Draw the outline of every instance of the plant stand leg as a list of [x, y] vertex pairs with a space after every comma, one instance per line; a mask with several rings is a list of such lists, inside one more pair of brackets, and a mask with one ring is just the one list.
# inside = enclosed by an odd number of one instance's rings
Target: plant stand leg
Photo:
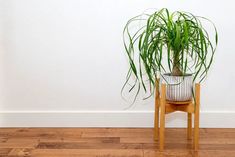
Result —
[[155, 97], [155, 112], [154, 117], [155, 115], [154, 124], [154, 140], [158, 140], [159, 138], [159, 79], [157, 79], [156, 83], [156, 87], [155, 94], [156, 92]]
[[194, 124], [194, 150], [198, 150], [199, 148], [199, 119], [200, 103], [200, 84], [196, 84], [195, 91], [195, 109]]
[[160, 151], [163, 151], [164, 150], [164, 146], [165, 134], [164, 136], [165, 132], [164, 134], [165, 130], [165, 105], [166, 101], [165, 98], [166, 100], [165, 94], [166, 96], [166, 85], [164, 84], [162, 84], [161, 90], [162, 94], [161, 92], [160, 105], [161, 111], [160, 115], [161, 113], [160, 118]]
[[157, 105], [155, 101], [155, 115], [154, 130], [154, 140], [158, 140], [159, 136], [159, 106], [158, 103]]
[[187, 137], [190, 141], [192, 138], [192, 113], [188, 113], [188, 122], [187, 133]]

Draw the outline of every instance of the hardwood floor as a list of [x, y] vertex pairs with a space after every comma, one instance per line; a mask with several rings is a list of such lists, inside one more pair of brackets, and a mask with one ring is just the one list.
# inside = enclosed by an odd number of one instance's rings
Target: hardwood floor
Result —
[[200, 150], [197, 152], [193, 151], [192, 146], [192, 140], [187, 140], [186, 129], [166, 129], [166, 135], [165, 152], [159, 152], [159, 146], [158, 142], [153, 140], [153, 129], [148, 128], [144, 129], [136, 128], [138, 129], [118, 128], [101, 128], [97, 129], [87, 128], [0, 128], [0, 157], [76, 157], [159, 157], [231, 157], [235, 157], [235, 129], [200, 129]]

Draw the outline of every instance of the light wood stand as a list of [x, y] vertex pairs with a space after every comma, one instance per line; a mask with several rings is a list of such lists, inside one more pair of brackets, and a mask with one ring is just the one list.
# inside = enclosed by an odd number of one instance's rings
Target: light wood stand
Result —
[[[192, 114], [194, 114], [194, 140], [193, 142], [194, 150], [198, 150], [199, 146], [199, 119], [200, 99], [200, 84], [196, 82], [195, 87], [195, 101], [190, 100], [190, 101], [179, 102], [175, 102], [166, 100], [166, 84], [162, 84], [161, 87], [161, 92], [159, 92], [159, 84], [156, 85], [155, 106], [155, 110], [154, 131], [154, 139], [157, 140], [159, 139], [160, 145], [160, 151], [164, 151], [165, 133], [165, 114], [171, 113], [176, 111], [180, 111], [187, 112], [188, 116], [187, 133], [187, 137], [188, 139], [192, 139]], [[159, 129], [159, 108], [160, 110], [160, 132]], [[156, 81], [159, 82], [159, 81], [160, 80]]]

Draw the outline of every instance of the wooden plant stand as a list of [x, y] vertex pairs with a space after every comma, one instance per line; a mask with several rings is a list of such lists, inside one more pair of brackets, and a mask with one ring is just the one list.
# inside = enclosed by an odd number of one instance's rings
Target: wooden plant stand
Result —
[[[161, 92], [159, 92], [159, 84], [156, 85], [155, 106], [154, 135], [154, 139], [157, 140], [159, 139], [160, 143], [160, 151], [164, 151], [165, 133], [165, 114], [171, 113], [176, 111], [180, 111], [187, 112], [188, 116], [187, 131], [187, 137], [188, 139], [192, 139], [192, 115], [194, 112], [194, 139], [193, 144], [194, 150], [198, 150], [199, 146], [199, 122], [200, 92], [200, 84], [196, 82], [195, 87], [195, 102], [191, 100], [190, 101], [178, 102], [174, 102], [166, 100], [166, 84], [162, 84], [161, 87]], [[160, 133], [159, 130], [159, 107], [160, 109]]]

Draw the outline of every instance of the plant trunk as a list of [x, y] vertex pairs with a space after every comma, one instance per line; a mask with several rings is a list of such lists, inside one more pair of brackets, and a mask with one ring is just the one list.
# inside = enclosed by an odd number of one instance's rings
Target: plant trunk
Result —
[[173, 65], [172, 75], [175, 76], [182, 76], [183, 74], [179, 67], [176, 65], [174, 67]]
[[183, 75], [182, 71], [180, 67], [180, 63], [179, 56], [177, 55], [175, 56], [174, 57], [173, 64], [172, 75], [175, 76], [182, 76]]

